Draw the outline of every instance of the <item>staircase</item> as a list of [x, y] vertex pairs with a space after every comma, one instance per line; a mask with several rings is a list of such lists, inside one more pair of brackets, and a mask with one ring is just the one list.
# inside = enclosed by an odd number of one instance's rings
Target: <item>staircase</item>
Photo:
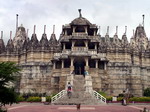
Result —
[[61, 97], [57, 100], [52, 102], [52, 104], [59, 105], [72, 105], [81, 103], [79, 104], [83, 105], [97, 105], [102, 104], [101, 100], [97, 100], [100, 98], [99, 97], [95, 97], [94, 98], [95, 94], [86, 91], [85, 86], [85, 79], [83, 75], [75, 75], [73, 80], [73, 84], [72, 95], [70, 99], [68, 98], [67, 94], [63, 94], [65, 95]]

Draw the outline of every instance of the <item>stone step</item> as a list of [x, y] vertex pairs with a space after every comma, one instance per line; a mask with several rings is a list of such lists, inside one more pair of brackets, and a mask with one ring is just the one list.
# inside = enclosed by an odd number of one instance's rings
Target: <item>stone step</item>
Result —
[[100, 102], [89, 93], [87, 92], [85, 92], [85, 77], [82, 75], [75, 75], [73, 81], [72, 90], [72, 94], [70, 100], [67, 95], [64, 96], [55, 102], [54, 104], [61, 105], [72, 105], [80, 103], [82, 105], [98, 105], [102, 103]]

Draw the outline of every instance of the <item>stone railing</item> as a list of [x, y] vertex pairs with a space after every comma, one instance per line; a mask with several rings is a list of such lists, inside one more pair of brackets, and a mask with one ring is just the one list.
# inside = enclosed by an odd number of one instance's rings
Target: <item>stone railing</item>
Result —
[[61, 91], [57, 94], [51, 98], [51, 102], [52, 104], [56, 102], [54, 101], [56, 101], [61, 98], [68, 93], [67, 92], [66, 90], [63, 90]]
[[72, 47], [72, 51], [79, 52], [83, 52], [81, 51], [85, 52], [83, 51], [88, 51], [88, 48], [86, 47]]
[[94, 90], [92, 91], [92, 95], [102, 103], [106, 104], [106, 98], [104, 97], [100, 94]]
[[66, 49], [62, 51], [62, 54], [69, 54], [71, 51], [72, 50]]
[[72, 33], [72, 36], [78, 36], [76, 37], [80, 36], [83, 37], [81, 36], [85, 37], [83, 36], [88, 36], [88, 34], [84, 32], [82, 33], [83, 32], [79, 33], [80, 32], [76, 33]]
[[54, 57], [58, 57], [61, 56], [61, 53], [54, 53]]
[[87, 52], [91, 55], [96, 55], [97, 53], [97, 51], [95, 50], [90, 50]]

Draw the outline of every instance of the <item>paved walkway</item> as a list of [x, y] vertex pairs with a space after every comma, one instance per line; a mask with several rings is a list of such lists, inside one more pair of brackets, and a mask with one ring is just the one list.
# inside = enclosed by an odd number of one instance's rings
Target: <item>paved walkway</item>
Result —
[[[19, 104], [15, 104], [11, 106], [7, 106], [8, 112], [78, 112], [75, 105], [45, 105], [41, 103], [21, 103]], [[145, 106], [148, 109], [150, 109], [150, 105], [130, 105], [126, 106], [118, 105], [109, 105], [111, 104], [107, 105], [93, 106], [85, 106], [81, 105], [81, 107], [80, 112], [140, 112], [141, 109], [142, 111]]]

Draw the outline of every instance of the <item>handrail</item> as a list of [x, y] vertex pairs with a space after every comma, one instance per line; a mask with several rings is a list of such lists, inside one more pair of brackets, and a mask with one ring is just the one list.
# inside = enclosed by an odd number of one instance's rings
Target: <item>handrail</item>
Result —
[[94, 90], [93, 91], [92, 93], [95, 98], [101, 101], [101, 102], [106, 104], [106, 98], [104, 97], [100, 94]]
[[57, 94], [51, 98], [51, 103], [53, 103], [57, 100], [64, 96], [66, 93], [67, 95], [67, 91], [65, 90], [60, 91], [58, 94]]

